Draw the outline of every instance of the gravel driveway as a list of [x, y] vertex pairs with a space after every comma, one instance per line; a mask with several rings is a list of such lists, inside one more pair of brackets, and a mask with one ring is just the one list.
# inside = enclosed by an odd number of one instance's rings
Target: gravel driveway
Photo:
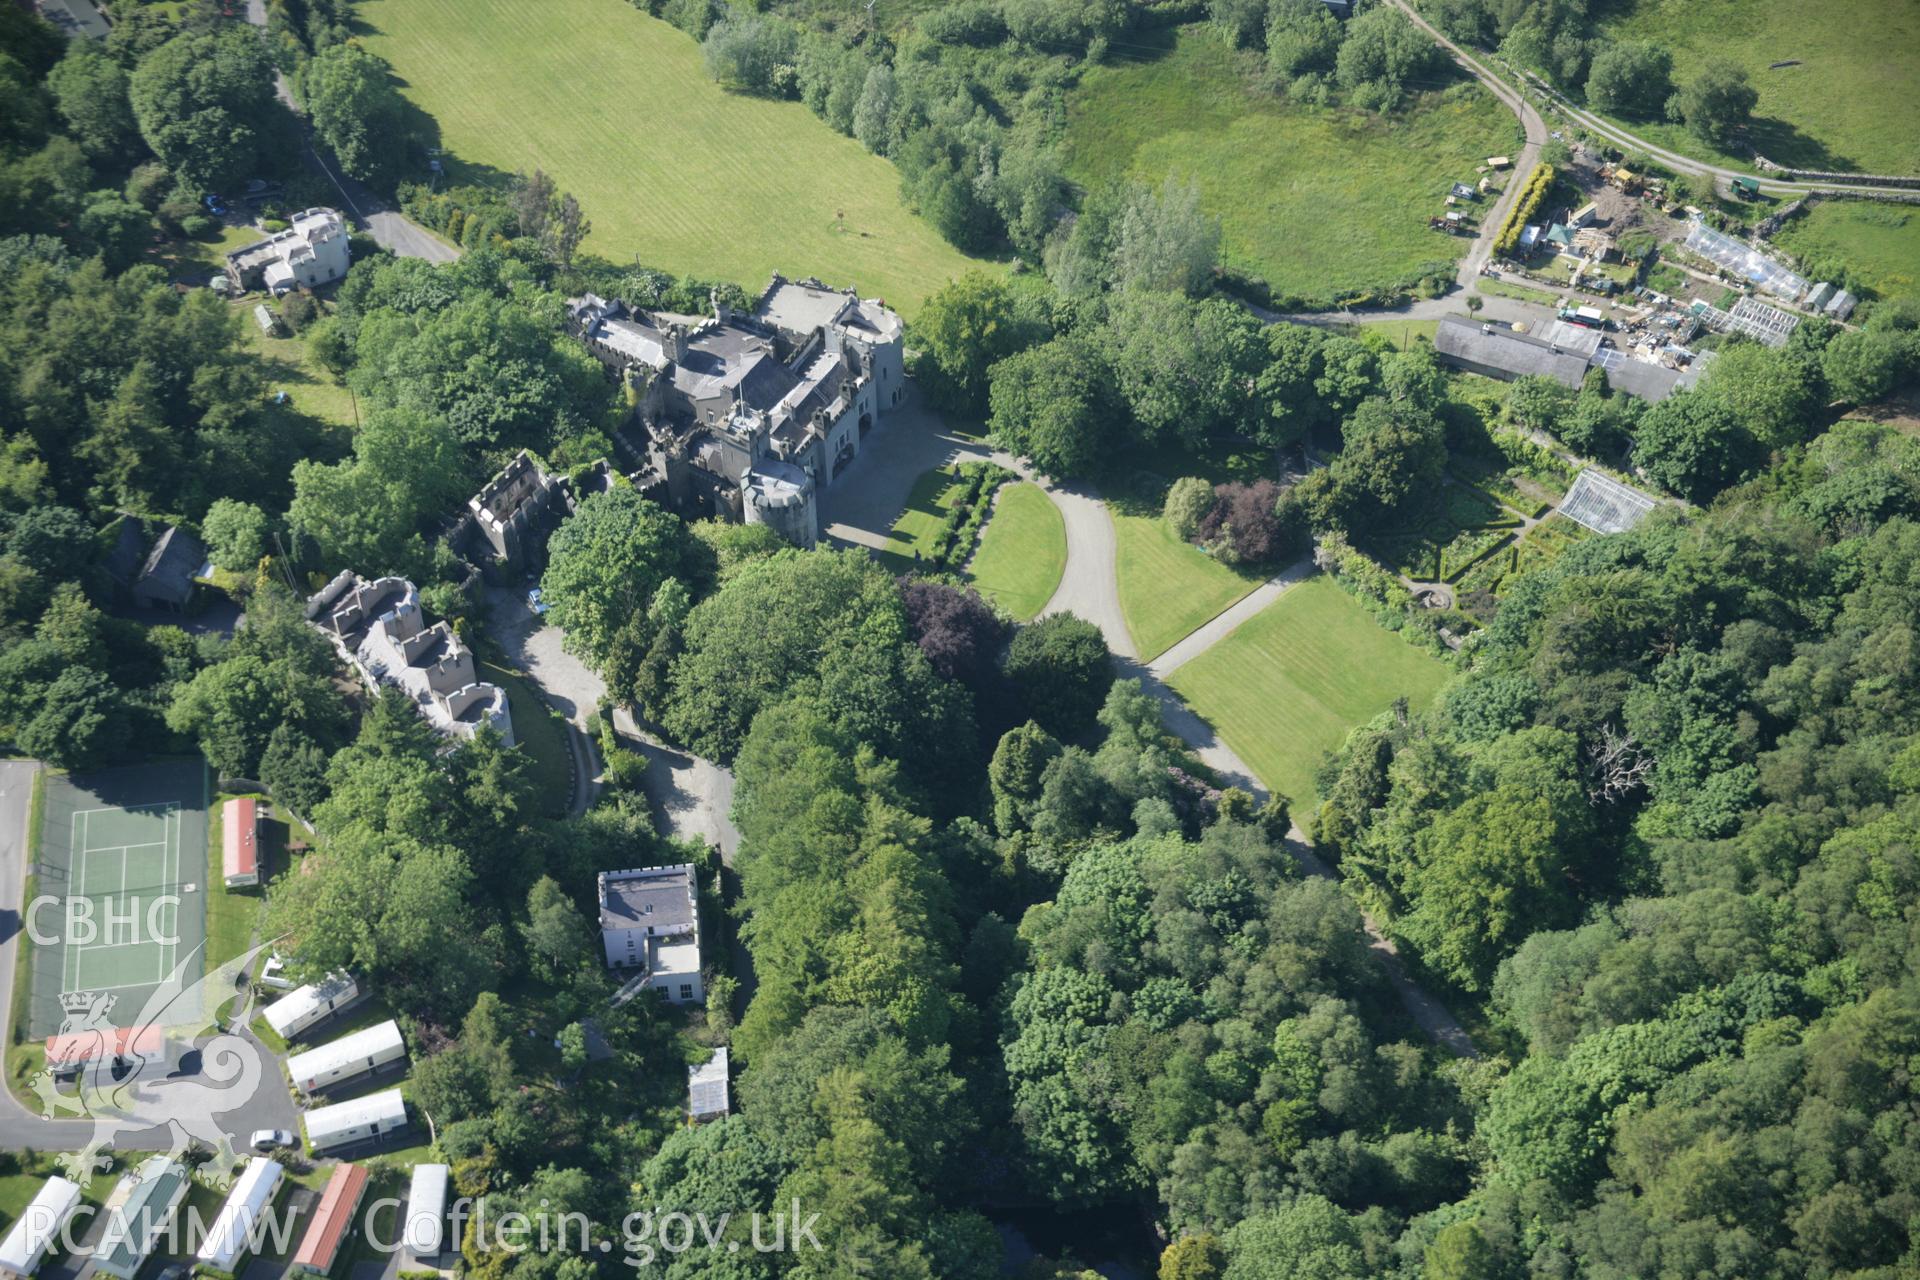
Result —
[[[641, 729], [623, 708], [615, 713], [615, 726], [650, 762], [644, 780], [656, 823], [676, 835], [695, 837], [719, 847], [729, 866], [739, 838], [730, 818], [734, 784], [731, 772], [712, 761], [669, 747]], [[577, 750], [585, 750], [583, 726], [606, 693], [605, 681], [563, 647], [564, 633], [533, 613], [519, 590], [495, 588], [486, 593], [494, 632], [512, 665], [522, 672], [573, 726]]]

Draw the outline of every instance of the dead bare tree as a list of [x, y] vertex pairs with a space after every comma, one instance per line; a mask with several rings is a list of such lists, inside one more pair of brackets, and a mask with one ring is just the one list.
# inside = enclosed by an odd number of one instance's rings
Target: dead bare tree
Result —
[[1646, 776], [1656, 762], [1628, 732], [1608, 724], [1602, 726], [1598, 739], [1587, 745], [1588, 798], [1592, 805], [1611, 804], [1630, 795], [1645, 785]]

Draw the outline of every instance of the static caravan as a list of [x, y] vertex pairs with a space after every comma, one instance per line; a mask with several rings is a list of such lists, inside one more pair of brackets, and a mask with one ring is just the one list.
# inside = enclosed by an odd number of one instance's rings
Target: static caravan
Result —
[[133, 1280], [187, 1194], [190, 1174], [185, 1164], [161, 1155], [147, 1159], [123, 1179], [103, 1209], [107, 1223], [92, 1256], [95, 1272], [121, 1280]]
[[445, 1232], [446, 1199], [450, 1173], [448, 1164], [417, 1164], [413, 1170], [408, 1198], [404, 1234], [405, 1246], [415, 1259], [428, 1260], [436, 1258], [443, 1248]]
[[0, 1276], [32, 1277], [59, 1239], [63, 1228], [80, 1202], [81, 1193], [77, 1184], [63, 1177], [55, 1176], [49, 1178], [23, 1212], [0, 1245]]
[[405, 1057], [405, 1047], [398, 1024], [390, 1019], [292, 1057], [288, 1060], [288, 1069], [295, 1086], [308, 1096], [348, 1083]]
[[729, 1114], [729, 1054], [726, 1045], [715, 1049], [704, 1064], [688, 1067], [689, 1087], [688, 1117], [696, 1122], [722, 1117]]
[[239, 1261], [250, 1251], [255, 1228], [272, 1204], [283, 1177], [283, 1167], [269, 1158], [256, 1156], [252, 1158], [237, 1180], [195, 1256], [198, 1262], [214, 1270], [236, 1275]]
[[223, 872], [225, 886], [231, 888], [257, 886], [260, 882], [258, 847], [258, 808], [256, 800], [250, 797], [227, 799], [222, 808]]
[[358, 998], [359, 990], [351, 974], [337, 973], [329, 975], [320, 982], [300, 987], [265, 1008], [263, 1015], [271, 1028], [284, 1040], [293, 1039]]
[[365, 1193], [369, 1180], [368, 1172], [360, 1166], [344, 1163], [335, 1167], [293, 1260], [293, 1269], [322, 1276], [331, 1272], [339, 1257]]
[[316, 1154], [372, 1139], [405, 1128], [408, 1122], [404, 1100], [398, 1088], [365, 1097], [308, 1111], [304, 1117], [308, 1142]]

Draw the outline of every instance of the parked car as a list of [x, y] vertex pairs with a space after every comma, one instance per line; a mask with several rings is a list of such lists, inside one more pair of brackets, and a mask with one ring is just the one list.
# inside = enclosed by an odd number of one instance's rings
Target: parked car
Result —
[[250, 1148], [258, 1152], [265, 1152], [281, 1148], [291, 1147], [295, 1145], [295, 1137], [290, 1131], [274, 1129], [264, 1129], [252, 1132], [249, 1141]]
[[209, 212], [216, 216], [224, 216], [227, 212], [227, 207], [225, 201], [217, 195], [207, 195], [204, 200], [205, 206]]

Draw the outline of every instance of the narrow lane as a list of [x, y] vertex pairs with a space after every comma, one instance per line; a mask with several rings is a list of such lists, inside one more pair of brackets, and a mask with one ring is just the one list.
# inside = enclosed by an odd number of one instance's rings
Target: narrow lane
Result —
[[1517, 197], [1527, 174], [1531, 172], [1550, 136], [1544, 120], [1523, 95], [1514, 90], [1475, 57], [1445, 37], [1412, 7], [1408, 0], [1391, 0], [1413, 23], [1446, 50], [1453, 60], [1481, 83], [1519, 118], [1524, 134], [1523, 148], [1514, 158], [1511, 179], [1482, 222], [1480, 232], [1456, 277], [1457, 287], [1470, 289], [1491, 257], [1493, 244], [1500, 226]]
[[1064, 519], [1067, 537], [1066, 563], [1059, 586], [1041, 616], [1069, 612], [1099, 627], [1114, 655], [1131, 660], [1137, 654], [1120, 605], [1117, 587], [1117, 539], [1109, 509], [1092, 491], [1080, 486], [1060, 487], [1048, 485], [1047, 492]]
[[[301, 135], [303, 157], [310, 168], [325, 177], [336, 190], [352, 219], [368, 232], [379, 245], [396, 256], [417, 258], [438, 264], [458, 259], [461, 251], [391, 207], [373, 191], [334, 169], [313, 145], [310, 125], [297, 105], [285, 76], [275, 71], [275, 95], [294, 116]], [[247, 22], [264, 31], [268, 21], [266, 0], [247, 0]]]

